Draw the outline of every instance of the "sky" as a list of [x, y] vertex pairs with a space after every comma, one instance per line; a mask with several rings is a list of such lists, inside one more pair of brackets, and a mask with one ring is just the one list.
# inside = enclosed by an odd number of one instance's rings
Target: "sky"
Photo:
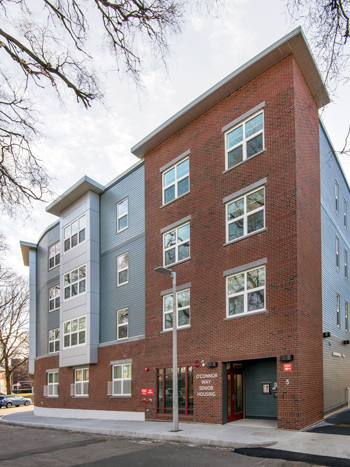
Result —
[[[36, 244], [45, 228], [57, 221], [57, 217], [45, 212], [45, 206], [86, 175], [102, 185], [106, 184], [139, 160], [129, 151], [132, 147], [165, 121], [222, 79], [298, 26], [304, 24], [292, 22], [287, 13], [284, 0], [226, 0], [226, 5], [219, 18], [196, 12], [190, 13], [181, 35], [170, 37], [170, 52], [167, 58], [167, 69], [161, 66], [148, 68], [143, 75], [143, 90], [137, 89], [131, 79], [107, 66], [110, 62], [102, 49], [96, 66], [104, 70], [105, 106], [95, 102], [88, 111], [81, 105], [77, 104], [73, 95], [66, 95], [66, 106], [61, 104], [50, 89], [42, 90], [39, 108], [45, 138], [37, 142], [37, 151], [42, 162], [53, 178], [51, 188], [55, 194], [44, 203], [35, 203], [31, 211], [14, 219], [2, 214], [0, 229], [5, 235], [9, 249], [4, 262], [23, 276], [28, 277], [28, 268], [24, 267], [19, 244], [20, 240]], [[336, 97], [332, 95], [333, 101], [320, 113], [336, 151], [342, 149], [349, 125], [350, 84], [338, 86]], [[348, 180], [350, 180], [350, 157], [341, 159]]]

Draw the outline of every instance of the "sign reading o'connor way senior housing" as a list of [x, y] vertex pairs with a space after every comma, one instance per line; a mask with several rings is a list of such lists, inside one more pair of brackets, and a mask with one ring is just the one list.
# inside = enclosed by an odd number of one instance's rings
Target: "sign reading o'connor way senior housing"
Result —
[[218, 379], [218, 373], [210, 373], [208, 374], [200, 374], [196, 375], [196, 379], [199, 380], [199, 387], [197, 392], [197, 396], [200, 397], [207, 397], [209, 396], [214, 397], [216, 396], [215, 387], [215, 379]]

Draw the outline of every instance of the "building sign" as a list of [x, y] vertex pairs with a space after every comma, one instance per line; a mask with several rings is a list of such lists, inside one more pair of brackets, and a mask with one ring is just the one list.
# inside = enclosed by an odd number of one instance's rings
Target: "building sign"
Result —
[[199, 385], [200, 383], [199, 389], [197, 392], [197, 396], [200, 397], [214, 397], [216, 396], [215, 387], [215, 379], [218, 379], [218, 374], [216, 373], [212, 373], [208, 374], [200, 374], [196, 375], [196, 379], [199, 380]]
[[292, 371], [292, 363], [284, 363], [283, 366], [283, 371], [285, 372], [289, 371]]
[[154, 392], [153, 388], [142, 388], [141, 391], [141, 395], [145, 396], [146, 395], [153, 395], [154, 393]]

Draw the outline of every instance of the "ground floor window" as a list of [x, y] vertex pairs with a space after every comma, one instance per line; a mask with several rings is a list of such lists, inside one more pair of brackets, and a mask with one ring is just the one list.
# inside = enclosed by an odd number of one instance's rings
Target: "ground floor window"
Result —
[[73, 385], [72, 386], [72, 394], [70, 395], [77, 396], [88, 396], [89, 394], [89, 371], [88, 367], [83, 369], [75, 369], [75, 381]]
[[[179, 414], [192, 415], [193, 413], [193, 366], [178, 367], [178, 400]], [[172, 368], [162, 368], [157, 370], [158, 383], [157, 394], [157, 401], [158, 413], [172, 413], [173, 401], [173, 392], [172, 388], [173, 384], [173, 372]]]
[[46, 387], [44, 395], [48, 397], [56, 397], [58, 396], [59, 378], [58, 371], [47, 372], [47, 387]]
[[127, 364], [115, 365], [113, 367], [113, 382], [112, 380], [113, 388], [112, 395], [118, 396], [123, 395], [131, 395], [131, 363]]

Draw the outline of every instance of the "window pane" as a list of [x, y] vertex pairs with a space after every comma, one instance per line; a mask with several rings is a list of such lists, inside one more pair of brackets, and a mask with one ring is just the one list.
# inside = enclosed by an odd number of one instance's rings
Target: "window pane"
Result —
[[80, 281], [79, 284], [79, 293], [81, 293], [85, 292], [86, 288], [86, 281], [84, 280], [82, 281]]
[[248, 311], [253, 311], [258, 309], [262, 309], [265, 307], [264, 302], [264, 290], [258, 290], [260, 291], [253, 292], [248, 294]]
[[131, 366], [129, 363], [128, 365], [124, 365], [123, 370], [123, 377], [126, 378], [131, 378]]
[[123, 393], [126, 394], [131, 394], [131, 381], [129, 380], [123, 382]]
[[228, 168], [230, 168], [236, 165], [241, 162], [242, 162], [243, 158], [243, 146], [241, 145], [236, 148], [228, 153]]
[[248, 141], [247, 142], [247, 156], [248, 158], [261, 151], [262, 151], [263, 147], [263, 138], [262, 134], [259, 134], [259, 135], [255, 137]]
[[172, 186], [166, 189], [165, 188], [164, 195], [164, 202], [167, 203], [175, 199], [175, 185], [172, 185]]
[[263, 113], [260, 113], [260, 114], [254, 117], [250, 120], [246, 122], [245, 128], [246, 138], [250, 137], [252, 135], [263, 129]]
[[243, 219], [241, 219], [229, 225], [229, 241], [233, 240], [242, 236], [243, 236], [243, 228], [244, 222], [243, 224]]
[[119, 231], [122, 230], [127, 227], [127, 216], [124, 216], [118, 220], [118, 229]]
[[248, 217], [247, 227], [248, 229], [248, 234], [250, 233], [258, 230], [264, 228], [264, 211], [262, 210], [258, 212], [249, 216]]
[[247, 289], [251, 289], [266, 285], [265, 284], [265, 268], [260, 268], [255, 270], [247, 272]]
[[74, 346], [78, 344], [78, 337], [77, 333], [73, 333], [72, 335], [71, 333], [71, 346]]
[[190, 290], [186, 290], [181, 292], [180, 291], [177, 295], [178, 305], [179, 308], [187, 306], [189, 306], [190, 302]]
[[242, 198], [228, 205], [228, 219], [229, 221], [241, 216], [244, 214], [244, 198]]
[[121, 394], [121, 384], [122, 384], [120, 380], [118, 381], [114, 381], [114, 386], [113, 390], [114, 389], [113, 393], [117, 395], [117, 394]]
[[173, 313], [166, 313], [165, 316], [165, 329], [168, 329], [173, 327]]
[[81, 317], [79, 320], [79, 330], [81, 330], [85, 329], [86, 325], [86, 317]]
[[65, 299], [71, 298], [70, 297], [70, 287], [68, 287], [64, 289]]
[[174, 183], [175, 179], [175, 168], [172, 168], [172, 169], [164, 173], [163, 177], [164, 183], [164, 187], [166, 187], [171, 184]]
[[119, 284], [122, 284], [128, 281], [128, 270], [124, 270], [124, 271], [119, 272]]
[[73, 247], [77, 246], [78, 242], [78, 234], [76, 234], [71, 237], [71, 241], [72, 247]]
[[69, 285], [70, 283], [70, 274], [66, 274], [64, 277], [64, 285], [65, 287]]
[[79, 320], [75, 319], [71, 321], [71, 332], [73, 332], [77, 330], [78, 328], [78, 321]]
[[119, 365], [114, 367], [114, 379], [120, 379], [122, 376], [122, 367]]
[[176, 231], [173, 231], [166, 234], [165, 233], [164, 240], [164, 248], [166, 248], [166, 249], [176, 244]]
[[232, 277], [228, 278], [228, 293], [229, 295], [240, 292], [244, 291], [244, 274], [239, 274]]
[[243, 139], [243, 125], [240, 126], [229, 133], [227, 135], [227, 148], [230, 148], [236, 145], [242, 141]]
[[178, 253], [178, 260], [180, 261], [189, 257], [190, 255], [190, 247], [189, 242], [187, 242], [179, 246]]
[[127, 332], [127, 325], [122, 325], [124, 326], [119, 326], [118, 329], [118, 338], [121, 339], [126, 338], [128, 337]]
[[190, 323], [190, 308], [183, 310], [179, 310], [178, 315], [178, 325], [180, 326], [184, 326]]
[[85, 342], [85, 331], [80, 331], [79, 334], [79, 344], [84, 344]]
[[88, 369], [84, 369], [83, 372], [83, 379], [84, 381], [88, 381], [89, 379], [89, 371]]
[[175, 262], [175, 250], [174, 248], [165, 252], [165, 265], [167, 265], [171, 264]]
[[164, 297], [164, 311], [168, 311], [172, 310], [173, 306], [173, 295], [169, 295], [169, 296]]
[[54, 267], [55, 264], [54, 259], [53, 257], [49, 259], [49, 267], [50, 269]]
[[229, 300], [229, 315], [235, 315], [240, 314], [244, 312], [244, 297], [245, 296], [241, 295], [236, 297], [231, 297]]
[[64, 334], [66, 334], [70, 332], [71, 326], [71, 322], [69, 321], [65, 323], [64, 324]]
[[247, 196], [247, 211], [248, 213], [260, 207], [264, 206], [264, 189], [261, 189], [257, 191], [248, 195]]
[[70, 343], [70, 335], [66, 335], [68, 336], [64, 336], [64, 347], [69, 347]]
[[72, 296], [76, 296], [78, 293], [78, 284], [76, 283], [77, 284], [73, 284], [71, 288], [72, 292]]
[[187, 159], [179, 164], [177, 167], [177, 179], [179, 179], [189, 174], [189, 159]]
[[120, 310], [118, 313], [118, 324], [123, 324], [128, 322], [128, 311], [127, 309], [125, 310]]
[[188, 177], [182, 180], [178, 183], [178, 196], [180, 196], [189, 191], [189, 179]]
[[124, 269], [128, 267], [128, 253], [121, 254], [123, 255], [118, 256], [118, 269]]
[[53, 245], [49, 247], [49, 257], [51, 257], [55, 255], [55, 245]]
[[85, 229], [84, 229], [80, 231], [79, 234], [79, 243], [83, 242], [85, 239]]
[[70, 225], [66, 227], [65, 226], [64, 233], [64, 238], [67, 239], [71, 236], [71, 227]]
[[121, 217], [127, 214], [128, 212], [128, 201], [126, 198], [124, 201], [120, 202], [117, 206], [118, 213], [118, 217]]
[[190, 237], [190, 224], [186, 224], [178, 229], [178, 242], [181, 242], [189, 239]]
[[77, 233], [78, 231], [78, 220], [74, 222], [71, 225], [71, 234], [73, 235]]
[[71, 282], [74, 283], [72, 282], [77, 282], [78, 280], [78, 270], [75, 270], [70, 273], [71, 277]]
[[85, 228], [86, 226], [86, 217], [85, 215], [83, 216], [79, 219], [79, 230], [81, 230]]
[[85, 278], [86, 276], [86, 267], [84, 266], [82, 267], [80, 267], [79, 270], [79, 279]]

